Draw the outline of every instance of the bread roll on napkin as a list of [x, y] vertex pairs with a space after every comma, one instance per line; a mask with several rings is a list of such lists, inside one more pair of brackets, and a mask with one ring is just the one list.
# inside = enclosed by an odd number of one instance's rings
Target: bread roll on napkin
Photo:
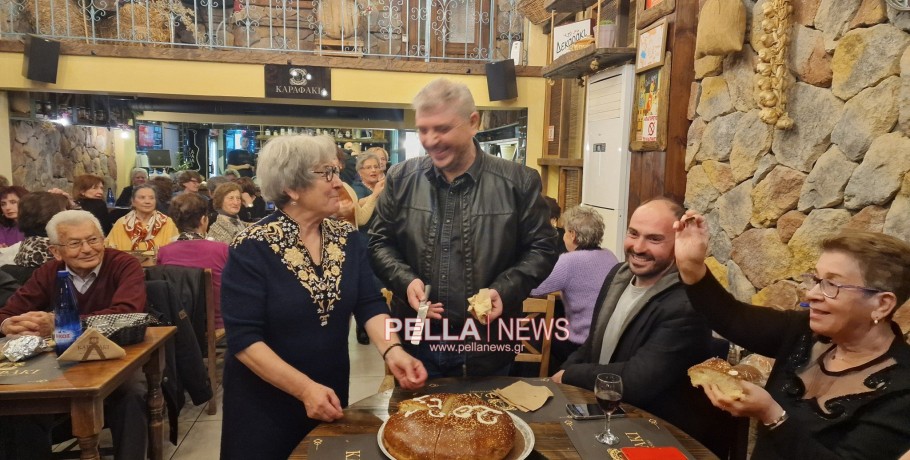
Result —
[[717, 358], [712, 358], [704, 362], [691, 367], [688, 372], [692, 385], [697, 387], [715, 384], [724, 395], [735, 400], [741, 400], [744, 395], [740, 381], [748, 381], [759, 385], [762, 380], [762, 373], [753, 366], [746, 364], [739, 364], [732, 367], [727, 361]]
[[484, 288], [479, 290], [477, 294], [469, 298], [468, 299], [468, 311], [482, 324], [487, 325], [489, 318], [489, 314], [492, 310], [492, 303], [490, 298], [489, 289]]

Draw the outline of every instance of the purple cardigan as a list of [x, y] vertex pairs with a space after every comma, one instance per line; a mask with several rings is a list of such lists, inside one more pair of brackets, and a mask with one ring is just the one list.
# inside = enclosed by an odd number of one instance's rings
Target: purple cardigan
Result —
[[535, 289], [531, 291], [531, 296], [542, 296], [555, 291], [561, 291], [568, 321], [570, 334], [569, 341], [577, 345], [583, 344], [588, 335], [596, 300], [608, 273], [618, 262], [616, 257], [609, 249], [599, 249], [595, 250], [577, 250], [565, 253], [560, 256], [549, 276]]
[[24, 236], [22, 232], [15, 226], [8, 227], [4, 225], [0, 225], [0, 243], [5, 247], [11, 246], [15, 244], [24, 240]]
[[224, 328], [220, 305], [221, 301], [221, 286], [222, 272], [228, 256], [228, 245], [222, 242], [198, 239], [200, 240], [178, 240], [160, 248], [158, 254], [158, 263], [164, 265], [173, 265], [197, 268], [208, 268], [212, 270], [213, 288], [215, 299], [215, 329]]

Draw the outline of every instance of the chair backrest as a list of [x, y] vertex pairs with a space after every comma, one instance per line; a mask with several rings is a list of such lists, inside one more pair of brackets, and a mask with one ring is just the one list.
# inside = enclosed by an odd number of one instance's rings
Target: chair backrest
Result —
[[30, 267], [15, 265], [9, 264], [11, 265], [3, 265], [0, 269], [15, 278], [17, 282], [21, 285], [25, 284], [31, 276], [33, 272], [38, 268], [36, 267]]
[[184, 311], [188, 315], [200, 347], [203, 352], [208, 348], [206, 343], [207, 309], [207, 299], [213, 297], [206, 287], [211, 285], [211, 280], [206, 284], [205, 269], [171, 265], [157, 265], [145, 268], [146, 280], [164, 280], [172, 284], [176, 290]]
[[556, 302], [556, 294], [550, 294], [545, 298], [529, 298], [523, 301], [523, 312], [525, 316], [521, 321], [528, 321], [543, 322], [544, 326], [535, 329], [550, 331], [540, 337], [533, 337], [538, 340], [521, 342], [522, 352], [516, 354], [515, 362], [535, 362], [540, 363], [539, 377], [547, 377], [549, 373], [549, 365], [552, 337], [554, 326], [554, 313]]

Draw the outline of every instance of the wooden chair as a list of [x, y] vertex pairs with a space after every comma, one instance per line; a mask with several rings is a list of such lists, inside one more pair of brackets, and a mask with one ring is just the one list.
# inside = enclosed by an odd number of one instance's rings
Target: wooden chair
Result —
[[[218, 384], [217, 371], [217, 354], [216, 345], [225, 338], [225, 333], [224, 329], [215, 330], [215, 299], [211, 269], [204, 269], [204, 278], [206, 305], [205, 311], [206, 315], [206, 324], [207, 366], [208, 376], [211, 383], [213, 395], [215, 395]], [[216, 397], [207, 405], [207, 413], [214, 416], [217, 412]]]
[[186, 308], [202, 353], [206, 359], [206, 369], [214, 399], [208, 404], [207, 413], [213, 415], [217, 413], [217, 407], [214, 398], [218, 384], [217, 373], [217, 350], [216, 345], [225, 338], [224, 331], [216, 331], [214, 323], [215, 313], [215, 297], [211, 269], [205, 269], [172, 265], [159, 265], [146, 268], [147, 278], [152, 279], [166, 279], [176, 278], [183, 280], [176, 285], [181, 289], [181, 301], [187, 304]]
[[551, 349], [551, 345], [556, 298], [556, 294], [550, 294], [545, 298], [528, 298], [523, 303], [523, 311], [526, 315], [523, 321], [544, 321], [550, 333], [541, 338], [541, 343], [537, 344], [533, 344], [528, 341], [522, 341], [523, 351], [515, 356], [515, 362], [525, 362], [540, 363], [540, 368], [539, 377], [547, 377], [549, 374], [549, 364]]

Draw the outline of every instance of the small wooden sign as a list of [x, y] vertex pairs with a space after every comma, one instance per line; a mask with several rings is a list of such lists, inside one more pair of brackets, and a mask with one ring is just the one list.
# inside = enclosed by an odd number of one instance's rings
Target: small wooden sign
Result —
[[331, 73], [329, 68], [298, 65], [285, 65], [265, 64], [265, 91], [266, 97], [297, 99], [314, 99], [331, 100]]
[[586, 19], [581, 21], [573, 23], [555, 27], [553, 31], [553, 61], [571, 50], [571, 45], [585, 37], [592, 36], [592, 31], [593, 19]]

